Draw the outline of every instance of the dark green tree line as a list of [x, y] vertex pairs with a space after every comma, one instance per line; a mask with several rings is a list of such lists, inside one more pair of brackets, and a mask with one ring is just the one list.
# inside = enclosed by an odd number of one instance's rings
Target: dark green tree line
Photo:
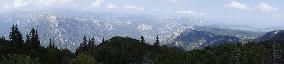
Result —
[[97, 41], [95, 37], [90, 37], [84, 36], [83, 39], [77, 39], [82, 41], [79, 47], [78, 47], [74, 53], [67, 49], [58, 49], [55, 40], [49, 39], [49, 44], [45, 47], [41, 45], [40, 38], [36, 29], [32, 28], [30, 32], [26, 34], [26, 40], [23, 40], [22, 35], [17, 26], [18, 25], [13, 25], [10, 33], [9, 38], [1, 37], [0, 40], [0, 63], [5, 64], [98, 64], [96, 63], [105, 64], [271, 64], [269, 63], [278, 64], [283, 64], [283, 57], [284, 45], [282, 44], [284, 41], [280, 40], [276, 40], [266, 41], [258, 43], [254, 42], [250, 42], [247, 44], [240, 44], [242, 43], [234, 44], [226, 44], [215, 46], [208, 46], [202, 49], [198, 49], [189, 51], [185, 51], [177, 47], [164, 45], [159, 39], [158, 35], [152, 45], [145, 41], [144, 36], [141, 36], [139, 40], [128, 37], [124, 37], [116, 36], [106, 40], [105, 41], [104, 37], [98, 45]]

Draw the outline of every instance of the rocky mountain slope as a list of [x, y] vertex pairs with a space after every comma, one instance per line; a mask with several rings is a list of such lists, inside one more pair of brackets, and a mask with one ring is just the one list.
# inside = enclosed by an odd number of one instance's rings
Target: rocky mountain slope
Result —
[[[128, 36], [133, 37], [139, 39], [140, 36], [144, 36], [147, 42], [151, 45], [157, 35], [159, 35], [160, 39], [163, 43], [160, 44], [173, 45], [181, 45], [185, 47], [193, 47], [187, 45], [192, 43], [194, 47], [198, 47], [206, 45], [217, 44], [224, 42], [246, 41], [252, 39], [257, 38], [260, 33], [256, 33], [248, 31], [216, 27], [219, 23], [204, 21], [200, 19], [180, 17], [174, 16], [154, 16], [135, 14], [123, 14], [103, 13], [81, 12], [68, 12], [46, 11], [41, 11], [39, 12], [23, 12], [0, 14], [0, 26], [1, 30], [0, 35], [4, 35], [4, 36], [8, 37], [10, 28], [13, 24], [17, 24], [21, 31], [24, 35], [29, 32], [31, 28], [35, 28], [39, 31], [39, 36], [43, 39], [39, 39], [43, 42], [42, 45], [47, 46], [49, 38], [50, 38], [57, 43], [55, 44], [61, 48], [68, 48], [72, 50], [78, 47], [81, 42], [80, 38], [83, 38], [84, 35], [92, 35], [88, 37], [95, 37], [98, 43], [103, 38], [107, 39], [114, 36]], [[198, 45], [195, 43], [203, 43], [205, 44]]]

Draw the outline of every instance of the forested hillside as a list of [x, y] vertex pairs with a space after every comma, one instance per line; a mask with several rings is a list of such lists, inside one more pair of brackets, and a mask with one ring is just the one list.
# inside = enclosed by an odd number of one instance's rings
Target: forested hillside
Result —
[[[102, 39], [101, 43], [97, 44], [95, 38], [87, 35], [82, 38], [83, 40], [78, 48], [73, 52], [68, 49], [63, 49], [55, 45], [51, 37], [48, 46], [41, 46], [42, 43], [39, 39], [38, 33], [36, 29], [32, 29], [27, 35], [22, 35], [17, 26], [18, 25], [13, 25], [11, 29], [9, 37], [1, 37], [0, 42], [0, 53], [1, 57], [0, 60], [0, 64], [283, 64], [283, 57], [284, 45], [282, 44], [284, 41], [280, 39], [278, 40], [270, 40], [259, 42], [250, 42], [246, 44], [234, 43], [236, 44], [222, 44], [217, 46], [205, 47], [202, 49], [198, 49], [187, 51], [177, 47], [172, 47], [160, 44], [159, 37], [158, 35], [153, 45], [148, 42], [147, 43], [142, 35], [140, 39], [136, 39], [128, 37], [115, 36], [110, 39], [106, 40]], [[279, 37], [284, 35], [277, 35]], [[81, 40], [80, 38], [76, 40]]]

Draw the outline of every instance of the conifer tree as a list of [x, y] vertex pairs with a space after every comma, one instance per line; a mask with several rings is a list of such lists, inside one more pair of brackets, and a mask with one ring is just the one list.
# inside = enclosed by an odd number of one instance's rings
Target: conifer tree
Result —
[[90, 37], [87, 45], [87, 49], [86, 52], [92, 56], [94, 57], [96, 53], [97, 49], [95, 42], [95, 38], [93, 36], [91, 39]]
[[38, 35], [37, 30], [36, 30], [33, 28], [27, 36], [26, 45], [31, 49], [39, 49], [41, 47]]
[[105, 41], [104, 36], [102, 39], [102, 43]]
[[83, 38], [83, 41], [80, 45], [78, 49], [76, 49], [76, 54], [83, 52], [86, 52], [88, 44], [87, 37], [85, 35]]
[[5, 40], [5, 37], [3, 35], [0, 39], [1, 40]]
[[93, 37], [91, 38], [89, 38], [88, 45], [90, 47], [95, 46], [95, 38]]
[[9, 36], [10, 44], [11, 46], [15, 46], [17, 48], [21, 47], [23, 44], [23, 39], [22, 35], [19, 31], [17, 25], [13, 25], [11, 29], [10, 35]]
[[154, 46], [159, 46], [160, 44], [159, 38], [157, 34], [156, 38], [156, 42], [155, 40]]
[[82, 44], [80, 44], [81, 46], [86, 47], [88, 43], [86, 35], [85, 37], [84, 35]]
[[142, 36], [140, 37], [141, 41], [139, 42], [144, 43], [145, 43], [145, 41], [144, 36]]
[[51, 41], [53, 40], [49, 39], [50, 41], [50, 42], [47, 48], [54, 49], [52, 48], [56, 48], [54, 44], [55, 43]]

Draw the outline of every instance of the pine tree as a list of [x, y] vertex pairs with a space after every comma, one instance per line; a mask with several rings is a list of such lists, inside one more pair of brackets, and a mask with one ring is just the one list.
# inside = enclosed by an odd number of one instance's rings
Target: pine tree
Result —
[[54, 44], [55, 43], [51, 41], [53, 40], [49, 39], [50, 41], [49, 45], [46, 47], [52, 49], [56, 48]]
[[31, 49], [39, 49], [41, 47], [38, 35], [37, 30], [36, 30], [33, 28], [27, 36], [26, 45]]
[[83, 38], [83, 41], [81, 45], [80, 43], [81, 46], [86, 47], [87, 45], [87, 41], [88, 43], [87, 38], [85, 35]]
[[154, 46], [159, 46], [160, 44], [159, 38], [157, 34], [156, 40], [154, 44]]
[[78, 49], [76, 49], [76, 54], [83, 53], [81, 52], [86, 52], [88, 44], [87, 37], [85, 35], [83, 38], [83, 41], [80, 45]]
[[22, 35], [18, 29], [17, 25], [13, 25], [13, 27], [11, 29], [10, 36], [9, 34], [9, 39], [10, 43], [8, 43], [8, 47], [10, 47], [8, 49], [12, 50], [8, 52], [15, 53], [22, 53], [24, 49], [23, 48], [24, 46], [23, 39]]
[[3, 35], [0, 39], [1, 40], [5, 40], [5, 37]]
[[139, 42], [144, 43], [145, 43], [145, 41], [144, 36], [142, 36], [140, 37], [141, 41]]
[[10, 42], [10, 46], [16, 46], [14, 47], [18, 48], [22, 46], [23, 46], [23, 39], [22, 35], [19, 31], [17, 25], [13, 25], [13, 28], [12, 26], [11, 31], [9, 37]]
[[90, 47], [96, 46], [95, 45], [95, 38], [93, 37], [91, 38], [89, 38], [88, 45]]
[[87, 45], [87, 49], [86, 52], [92, 56], [95, 57], [95, 56], [97, 49], [95, 42], [95, 38], [93, 36], [91, 39], [90, 37]]

